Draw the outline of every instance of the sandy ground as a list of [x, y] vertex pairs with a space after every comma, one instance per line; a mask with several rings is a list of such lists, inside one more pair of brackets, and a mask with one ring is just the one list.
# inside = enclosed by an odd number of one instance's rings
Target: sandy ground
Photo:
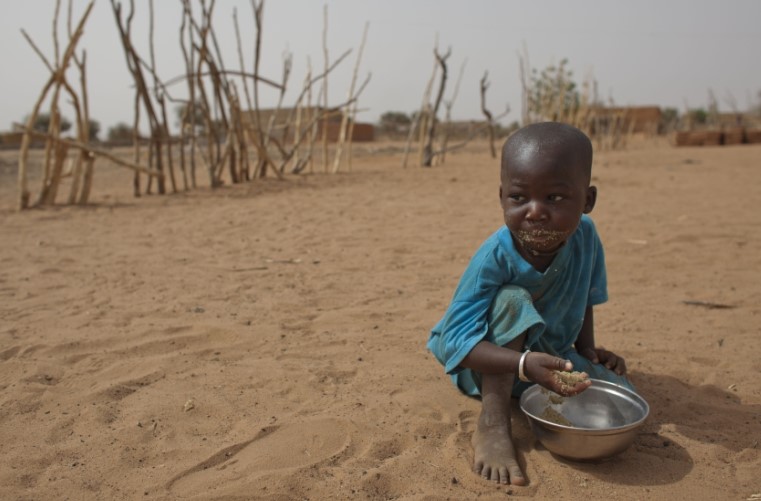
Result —
[[15, 179], [4, 174], [0, 210], [0, 499], [504, 499], [508, 496], [573, 499], [757, 499], [761, 494], [761, 251], [761, 146], [680, 148], [649, 142], [634, 144], [628, 151], [597, 153], [593, 180], [600, 192], [594, 216], [606, 247], [611, 302], [596, 309], [597, 341], [627, 358], [632, 378], [653, 409], [631, 449], [606, 463], [586, 464], [559, 460], [534, 440], [521, 411], [515, 410], [514, 433], [529, 487], [499, 487], [470, 473], [470, 439], [480, 403], [459, 395], [425, 347], [429, 329], [439, 319], [468, 260], [481, 241], [501, 224], [497, 193], [497, 164], [484, 145], [450, 156], [443, 167], [401, 169], [399, 154], [378, 154], [358, 159], [351, 174], [304, 176], [174, 196], [131, 198], [129, 173], [98, 162], [94, 206], [83, 209], [61, 207], [17, 213], [12, 210]]

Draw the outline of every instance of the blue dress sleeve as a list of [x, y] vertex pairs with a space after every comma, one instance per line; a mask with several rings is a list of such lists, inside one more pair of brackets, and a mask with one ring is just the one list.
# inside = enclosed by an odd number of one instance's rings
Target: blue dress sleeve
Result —
[[487, 317], [490, 306], [500, 287], [509, 281], [509, 266], [495, 234], [483, 244], [471, 260], [461, 278], [452, 300], [442, 319], [433, 328], [427, 344], [428, 348], [450, 375], [461, 371], [459, 365], [463, 359], [488, 333]]

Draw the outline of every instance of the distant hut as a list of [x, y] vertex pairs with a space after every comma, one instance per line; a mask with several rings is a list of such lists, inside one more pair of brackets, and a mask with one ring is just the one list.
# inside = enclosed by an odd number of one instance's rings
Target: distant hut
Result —
[[[293, 120], [296, 115], [296, 111], [289, 108], [281, 108], [279, 109], [259, 109], [259, 115], [260, 125], [264, 130], [268, 130], [269, 122], [274, 121], [271, 130], [274, 137], [281, 138], [284, 130], [289, 130], [285, 140], [293, 140], [295, 124], [288, 124], [289, 119]], [[322, 137], [322, 130], [325, 123], [328, 141], [336, 142], [339, 138], [342, 115], [340, 111], [336, 110], [329, 113], [327, 120], [316, 120], [316, 137]], [[352, 141], [357, 142], [369, 142], [375, 140], [375, 128], [373, 124], [356, 122], [353, 126]], [[318, 107], [301, 109], [302, 127], [306, 126], [308, 120], [322, 113], [322, 108]], [[242, 120], [244, 125], [254, 127], [257, 121], [254, 110], [243, 111]]]

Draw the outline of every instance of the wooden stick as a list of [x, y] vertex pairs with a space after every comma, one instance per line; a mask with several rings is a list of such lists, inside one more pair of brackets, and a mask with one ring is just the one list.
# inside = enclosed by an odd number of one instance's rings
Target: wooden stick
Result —
[[[336, 148], [332, 172], [334, 173], [338, 172], [340, 165], [343, 147], [346, 140], [348, 124], [350, 116], [349, 106], [342, 110], [342, 121], [340, 126], [339, 137]], [[369, 25], [366, 21], [363, 33], [353, 72], [348, 94], [348, 99], [352, 99], [357, 80], [357, 76], [366, 41]]]
[[[336, 107], [327, 109], [315, 114], [312, 118], [311, 122], [305, 127], [308, 129], [323, 119], [325, 115], [329, 115], [334, 114], [344, 106], [350, 105], [356, 101], [363, 91], [369, 82], [371, 76], [369, 75], [362, 84], [353, 98], [350, 99], [343, 103], [341, 103]], [[287, 153], [280, 145], [281, 151], [285, 157], [284, 162], [288, 162], [291, 158], [295, 149]], [[302, 136], [302, 141], [306, 136]], [[278, 143], [273, 140], [273, 142]], [[296, 147], [298, 147], [297, 143]]]
[[[37, 204], [40, 205], [48, 203], [51, 190], [56, 191], [57, 187], [53, 186], [53, 163], [55, 163], [55, 146], [50, 140], [46, 140], [45, 145], [42, 182]], [[59, 106], [59, 101], [62, 82], [65, 78], [65, 74], [56, 72], [54, 75], [56, 80], [51, 99], [48, 125], [48, 133], [55, 137], [60, 136], [60, 130], [61, 118]], [[57, 68], [60, 60], [59, 45], [58, 40], [57, 29], [60, 10], [60, 0], [56, 0], [52, 25], [52, 34], [54, 49], [55, 64]]]
[[106, 151], [74, 140], [57, 137], [53, 137], [49, 134], [31, 129], [19, 124], [14, 124], [14, 128], [21, 130], [27, 134], [33, 136], [51, 140], [54, 144], [59, 143], [85, 151], [92, 155], [99, 156], [107, 159], [120, 166], [158, 178], [163, 177], [164, 173], [154, 170], [122, 160]]
[[[327, 44], [328, 18], [328, 6], [326, 2], [323, 9], [323, 21], [322, 44], [324, 59], [324, 65], [326, 76], [323, 83], [322, 104], [323, 110], [328, 109], [328, 86], [327, 69], [329, 65], [329, 56]], [[322, 160], [323, 172], [327, 172], [328, 154], [328, 147], [327, 132], [329, 119], [329, 115], [323, 113], [322, 128]]]
[[[441, 149], [437, 150], [433, 152], [434, 156], [440, 155], [444, 155], [447, 151], [453, 151], [461, 148], [465, 146], [484, 130], [485, 125], [481, 125], [481, 126], [472, 131], [470, 135], [466, 139], [461, 142], [451, 146], [447, 146], [447, 150]], [[508, 105], [505, 111], [501, 114], [495, 117], [495, 121], [499, 120], [510, 113], [510, 106]]]
[[428, 105], [428, 102], [432, 88], [438, 69], [438, 63], [434, 61], [433, 69], [423, 94], [421, 105], [417, 114], [413, 118], [408, 134], [407, 142], [406, 143], [402, 163], [402, 167], [405, 168], [407, 167], [408, 158], [411, 147], [412, 139], [417, 128], [418, 124], [423, 117], [424, 111]]
[[[236, 120], [237, 127], [240, 135], [238, 146], [241, 156], [241, 176], [244, 180], [249, 181], [251, 177], [246, 136], [248, 133], [249, 139], [252, 135], [250, 132], [250, 121], [243, 121], [243, 111], [240, 106], [240, 98], [236, 87], [236, 97], [238, 109]], [[241, 37], [236, 7], [233, 10], [233, 22], [235, 30], [237, 51], [241, 73], [246, 71], [243, 55]], [[246, 101], [247, 110], [252, 110], [252, 100], [248, 85], [246, 81], [242, 80], [243, 89]]]
[[54, 145], [54, 163], [53, 163], [49, 188], [46, 194], [46, 199], [42, 202], [47, 205], [52, 205], [54, 204], [61, 178], [64, 164], [68, 153], [68, 145], [60, 142], [55, 142]]
[[59, 31], [57, 29], [60, 10], [60, 0], [56, 0], [54, 13], [52, 27], [52, 35], [54, 47], [55, 66], [59, 68], [60, 59], [59, 44], [57, 32]]
[[172, 151], [172, 144], [170, 137], [166, 107], [166, 100], [156, 71], [154, 37], [154, 0], [149, 0], [149, 42], [150, 66], [154, 81], [153, 92], [161, 113], [161, 119], [158, 124], [162, 137], [158, 139], [158, 154], [163, 156], [161, 152], [164, 145], [166, 148], [166, 153], [167, 167], [169, 174], [170, 183], [173, 193], [177, 193], [177, 185], [174, 170]]
[[490, 145], [490, 150], [492, 158], [497, 158], [495, 143], [495, 134], [493, 117], [490, 111], [486, 107], [486, 92], [490, 84], [488, 81], [488, 71], [485, 71], [484, 75], [480, 81], [480, 85], [481, 109], [486, 119], [486, 123], [488, 128]]
[[[80, 78], [82, 95], [83, 117], [83, 122], [82, 133], [80, 137], [81, 142], [90, 141], [90, 119], [88, 89], [86, 77], [86, 52], [83, 51], [81, 63], [77, 63], [80, 68]], [[87, 155], [82, 150], [77, 163], [78, 170], [81, 170], [81, 163], [84, 162], [84, 170], [82, 174], [82, 183], [77, 203], [83, 205], [88, 202], [92, 186], [92, 182], [94, 173], [94, 160]]]
[[[296, 169], [300, 167], [300, 151], [298, 146], [301, 141], [302, 129], [301, 131], [302, 116], [305, 112], [303, 103], [296, 102], [296, 113], [294, 130], [293, 149], [294, 150], [293, 159], [294, 164], [293, 169]], [[305, 77], [304, 84], [302, 85], [306, 86], [311, 78], [311, 67]], [[283, 164], [282, 169], [285, 169], [285, 164]]]
[[[31, 141], [31, 134], [25, 133], [22, 139], [19, 156], [18, 191], [18, 209], [22, 210], [28, 207], [30, 195], [28, 188], [27, 171], [28, 157], [28, 153]], [[69, 42], [69, 44], [61, 60], [61, 65], [57, 67], [57, 72], [64, 73], [74, 52], [76, 45], [81, 37], [85, 23], [91, 11], [95, 0], [91, 0], [76, 28]], [[40, 108], [50, 89], [57, 80], [56, 75], [51, 75], [40, 94], [31, 114], [29, 115], [26, 126], [31, 131], [39, 113]]]
[[[195, 80], [192, 76], [194, 65], [194, 55], [192, 51], [189, 53], [186, 45], [184, 33], [187, 26], [187, 20], [192, 17], [191, 6], [189, 0], [183, 0], [183, 12], [182, 23], [180, 29], [180, 45], [184, 60], [189, 96], [189, 103], [185, 106], [184, 115], [181, 119], [181, 167], [185, 177], [185, 144], [188, 132], [186, 122], [189, 114], [190, 118], [190, 180], [192, 188], [196, 188], [196, 166], [195, 162], [196, 124], [196, 111]], [[193, 29], [188, 26], [188, 38], [192, 48], [193, 42]]]
[[447, 78], [447, 70], [446, 61], [451, 54], [451, 47], [446, 54], [442, 55], [435, 48], [434, 54], [441, 68], [442, 72], [441, 78], [439, 84], [439, 88], [436, 99], [433, 106], [429, 120], [428, 128], [426, 136], [426, 143], [423, 148], [424, 156], [422, 166], [431, 167], [434, 158], [433, 151], [433, 143], [437, 121], [436, 119], [443, 95]]
[[466, 57], [460, 67], [460, 68], [451, 99], [447, 101], [444, 101], [445, 109], [445, 123], [442, 140], [441, 141], [441, 147], [442, 153], [440, 159], [441, 164], [445, 163], [446, 154], [449, 135], [451, 128], [451, 109], [459, 93], [459, 90], [467, 61]]
[[[314, 146], [316, 139], [316, 123], [311, 121], [313, 114], [315, 110], [312, 106], [312, 85], [310, 85], [303, 90], [307, 90], [307, 110], [309, 110], [307, 120], [310, 125], [310, 127], [304, 130], [309, 132], [309, 145], [307, 151], [307, 161], [310, 173], [314, 173], [314, 157], [313, 159]], [[308, 75], [312, 75], [312, 69], [311, 58], [307, 57]], [[298, 141], [294, 145], [294, 149], [298, 152]], [[297, 164], [293, 169], [299, 168]]]
[[[239, 59], [240, 68], [240, 72], [244, 74], [246, 70], [243, 55], [241, 38], [239, 25], [237, 15], [237, 9], [233, 8], [233, 21], [235, 30], [237, 50], [238, 55]], [[244, 80], [243, 84], [244, 91], [244, 95], [246, 99], [246, 103], [249, 110], [252, 109], [252, 100], [250, 92], [248, 86]]]
[[41, 51], [24, 29], [21, 29], [22, 36], [25, 38], [35, 52], [40, 58], [45, 65], [51, 73], [56, 73], [54, 68]]
[[[81, 61], [75, 57], [74, 61], [80, 72], [80, 87], [83, 95], [82, 106], [79, 103], [76, 94], [71, 95], [77, 115], [78, 129], [78, 137], [81, 142], [85, 143], [89, 141], [90, 137], [89, 111], [86, 81], [86, 52], [83, 50], [83, 56]], [[79, 193], [83, 164], [85, 163], [86, 153], [80, 150], [76, 163], [72, 171], [72, 181], [68, 198], [68, 202], [71, 206], [76, 202], [78, 191]], [[71, 1], [69, 5], [71, 8]]]
[[[308, 94], [308, 99], [307, 110], [313, 111], [311, 103], [312, 88], [315, 83], [324, 78], [338, 66], [353, 50], [349, 49], [333, 62], [327, 70], [312, 78], [311, 60], [307, 57], [308, 75], [304, 82], [301, 92], [295, 102], [295, 105], [291, 108], [283, 130], [283, 138], [287, 137], [288, 130], [295, 121], [294, 116]], [[308, 132], [305, 128], [299, 135], [305, 134]], [[319, 94], [323, 93], [321, 88]], [[307, 118], [307, 123], [310, 123]]]
[[[159, 172], [163, 172], [163, 162], [160, 154], [161, 148], [160, 144], [162, 135], [160, 122], [151, 98], [146, 79], [143, 73], [139, 57], [131, 39], [131, 24], [134, 13], [134, 0], [130, 0], [130, 12], [124, 24], [122, 24], [121, 11], [121, 4], [115, 0], [111, 0], [112, 9], [120, 36], [128, 68], [132, 76], [148, 119], [151, 131], [149, 150], [149, 162], [155, 161]], [[158, 183], [158, 190], [161, 195], [166, 192], [164, 176], [156, 176]], [[154, 178], [149, 179], [148, 190], [150, 191], [150, 181]]]
[[264, 0], [259, 1], [251, 0], [252, 7], [256, 32], [254, 51], [253, 71], [255, 76], [252, 83], [254, 107], [253, 114], [256, 135], [255, 148], [256, 146], [258, 154], [258, 160], [254, 175], [260, 178], [265, 177], [269, 161], [267, 152], [265, 147], [264, 132], [262, 125], [258, 85], [260, 81], [258, 78], [261, 55], [261, 46], [263, 23], [263, 14]]

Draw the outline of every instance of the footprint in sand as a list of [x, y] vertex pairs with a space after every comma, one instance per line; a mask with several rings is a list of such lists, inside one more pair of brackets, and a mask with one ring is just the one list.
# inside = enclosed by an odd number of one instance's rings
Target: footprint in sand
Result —
[[293, 423], [278, 427], [264, 429], [253, 439], [224, 449], [197, 465], [179, 474], [169, 483], [168, 488], [177, 495], [185, 496], [196, 495], [216, 489], [230, 489], [241, 483], [246, 484], [263, 475], [313, 465], [335, 456], [347, 448], [351, 442], [347, 423], [337, 419], [324, 419], [300, 423]]

